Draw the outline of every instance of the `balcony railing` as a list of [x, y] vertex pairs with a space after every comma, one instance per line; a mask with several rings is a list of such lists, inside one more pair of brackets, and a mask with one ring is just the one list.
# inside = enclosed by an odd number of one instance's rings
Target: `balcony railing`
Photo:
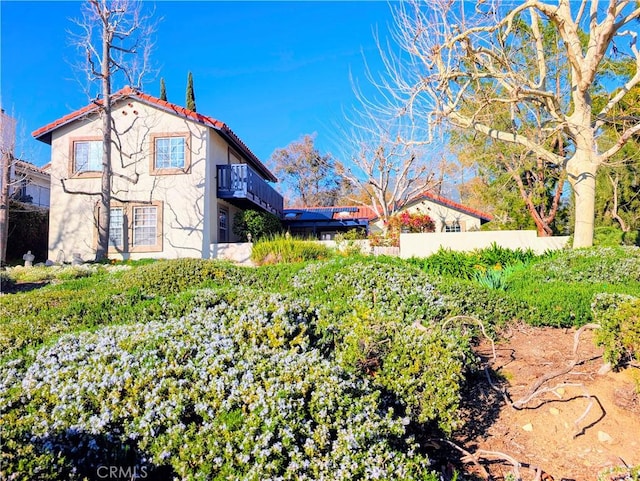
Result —
[[274, 189], [247, 164], [233, 164], [229, 165], [217, 165], [217, 194], [218, 198], [227, 199], [232, 203], [236, 203], [242, 207], [247, 207], [246, 201], [254, 205], [281, 217], [283, 209], [283, 197]]

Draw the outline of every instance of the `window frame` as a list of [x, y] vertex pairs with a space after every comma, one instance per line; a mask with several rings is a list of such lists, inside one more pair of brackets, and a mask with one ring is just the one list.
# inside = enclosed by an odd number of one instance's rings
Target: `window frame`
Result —
[[[116, 251], [124, 251], [124, 247], [126, 246], [128, 241], [127, 236], [127, 228], [126, 226], [128, 221], [127, 219], [126, 208], [122, 205], [113, 205], [109, 208], [111, 209], [110, 218], [109, 241], [109, 251], [113, 250]], [[118, 210], [122, 211], [121, 221], [122, 223], [120, 228], [121, 230], [121, 244], [117, 245], [112, 243], [113, 223], [113, 210]]]
[[[217, 220], [218, 228], [218, 243], [230, 243], [229, 234], [229, 210], [226, 206], [220, 205], [218, 207], [218, 216]], [[225, 224], [223, 228], [221, 220], [222, 222], [223, 215]], [[224, 236], [222, 234], [224, 230]], [[224, 240], [220, 238], [224, 237]]]
[[[104, 140], [102, 136], [85, 136], [81, 137], [74, 137], [70, 138], [69, 153], [69, 163], [68, 168], [70, 177], [102, 177], [102, 162], [100, 159], [100, 170], [82, 170], [78, 171], [76, 168], [76, 145], [80, 143], [87, 143], [98, 142], [102, 144]], [[102, 151], [102, 145], [101, 147], [101, 153]]]
[[[190, 132], [173, 132], [169, 133], [157, 133], [151, 134], [150, 145], [150, 153], [151, 151], [149, 170], [150, 175], [165, 175], [186, 174], [190, 173], [191, 163], [191, 136]], [[181, 167], [156, 167], [156, 142], [160, 139], [172, 139], [174, 138], [180, 138], [184, 139], [184, 165]]]
[[453, 221], [449, 221], [445, 222], [444, 227], [444, 232], [447, 233], [456, 233], [463, 232], [463, 224], [461, 221], [455, 220]]
[[[163, 251], [164, 228], [163, 221], [163, 210], [164, 204], [162, 201], [140, 202], [121, 202], [111, 201], [111, 209], [121, 208], [123, 212], [123, 245], [119, 247], [111, 245], [110, 239], [107, 253], [111, 254], [150, 253]], [[134, 246], [134, 235], [135, 209], [142, 207], [156, 207], [156, 213], [155, 236], [157, 242], [153, 245], [142, 245]], [[97, 246], [97, 227], [95, 227], [95, 236]]]

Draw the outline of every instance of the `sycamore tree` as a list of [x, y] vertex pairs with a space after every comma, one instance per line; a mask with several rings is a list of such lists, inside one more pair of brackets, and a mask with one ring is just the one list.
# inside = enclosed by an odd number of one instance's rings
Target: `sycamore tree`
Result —
[[369, 206], [383, 222], [385, 232], [393, 213], [417, 195], [434, 189], [438, 183], [435, 173], [434, 164], [428, 154], [419, 146], [412, 146], [402, 142], [392, 119], [385, 123], [370, 116], [364, 124], [352, 124], [352, 129], [343, 133], [341, 142], [344, 161], [337, 164], [337, 169], [339, 173], [358, 195], [352, 197], [353, 202]]
[[117, 143], [118, 133], [114, 124], [112, 114], [112, 94], [117, 84], [128, 85], [134, 88], [140, 88], [145, 74], [147, 74], [151, 47], [150, 36], [153, 30], [148, 17], [142, 14], [142, 2], [135, 0], [86, 0], [81, 7], [81, 18], [74, 20], [77, 30], [72, 36], [83, 60], [75, 69], [84, 75], [87, 93], [98, 108], [102, 123], [102, 163], [101, 186], [99, 193], [71, 191], [64, 186], [66, 192], [84, 195], [98, 195], [96, 262], [106, 258], [108, 251], [113, 172], [112, 163], [112, 149]]
[[[593, 245], [596, 181], [598, 170], [617, 155], [626, 143], [640, 131], [640, 120], [636, 118], [620, 118], [617, 106], [640, 81], [640, 54], [636, 43], [640, 8], [637, 2], [629, 0], [610, 0], [554, 1], [526, 0], [518, 3], [490, 1], [472, 3], [449, 0], [407, 0], [394, 7], [394, 38], [402, 53], [383, 55], [388, 75], [378, 81], [391, 101], [386, 111], [407, 117], [423, 132], [409, 140], [424, 142], [431, 141], [434, 128], [441, 126], [470, 130], [503, 143], [519, 145], [536, 158], [565, 171], [574, 194], [574, 248]], [[606, 85], [606, 101], [595, 109], [592, 94], [608, 58], [615, 53], [623, 53], [633, 59], [633, 69], [626, 75], [622, 74], [611, 77]], [[555, 59], [549, 59], [550, 39], [556, 39], [567, 65], [558, 90], [552, 75]], [[534, 113], [542, 110], [543, 137], [532, 136], [527, 127]], [[509, 110], [510, 120], [506, 125], [497, 124], [492, 114], [497, 104]], [[615, 136], [605, 135], [606, 127], [614, 123], [620, 126]], [[562, 151], [553, 146], [553, 138], [561, 136]], [[551, 29], [556, 35], [545, 34]]]

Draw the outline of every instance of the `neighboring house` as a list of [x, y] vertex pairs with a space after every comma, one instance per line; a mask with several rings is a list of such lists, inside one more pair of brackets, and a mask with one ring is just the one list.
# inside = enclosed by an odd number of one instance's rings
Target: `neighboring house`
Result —
[[[493, 218], [490, 214], [471, 208], [441, 196], [429, 192], [425, 192], [409, 200], [403, 207], [397, 210], [397, 212], [403, 212], [428, 214], [435, 223], [435, 232], [462, 232], [479, 230], [481, 225], [488, 222]], [[374, 219], [371, 226], [371, 230], [375, 232], [382, 232], [382, 220], [378, 219]]]
[[20, 160], [14, 160], [11, 165], [11, 182], [10, 186], [11, 192], [11, 197], [17, 201], [48, 209], [50, 205], [50, 175], [48, 170], [50, 163], [40, 168], [28, 162]]
[[[113, 187], [112, 192], [109, 258], [144, 258], [211, 257], [216, 244], [237, 241], [231, 229], [233, 216], [239, 211], [249, 208], [263, 210], [282, 216], [283, 197], [268, 184], [278, 180], [227, 125], [219, 121], [127, 87], [113, 95], [113, 119], [118, 136], [114, 136], [112, 149]], [[49, 247], [49, 259], [69, 262], [76, 253], [86, 260], [95, 257], [97, 237], [96, 221], [100, 188], [102, 146], [100, 106], [94, 103], [67, 115], [33, 132], [35, 138], [51, 145], [51, 197]]]
[[375, 213], [370, 207], [358, 206], [331, 206], [329, 207], [299, 208], [285, 209], [282, 221], [285, 229], [293, 235], [304, 237], [314, 237], [320, 240], [333, 240], [338, 232], [345, 232], [355, 229], [367, 234], [370, 220], [375, 218]]

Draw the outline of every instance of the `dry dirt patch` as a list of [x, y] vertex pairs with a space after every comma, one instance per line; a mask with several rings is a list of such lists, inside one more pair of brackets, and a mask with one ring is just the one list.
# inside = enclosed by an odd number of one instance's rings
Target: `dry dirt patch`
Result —
[[[472, 454], [481, 450], [502, 452], [520, 462], [541, 468], [548, 475], [537, 474], [541, 480], [595, 480], [611, 467], [640, 465], [640, 404], [635, 389], [640, 373], [632, 367], [620, 372], [597, 373], [602, 366], [602, 350], [594, 346], [592, 331], [581, 333], [577, 357], [584, 361], [565, 374], [550, 380], [542, 386], [551, 388], [563, 384], [561, 388], [535, 397], [518, 410], [513, 408], [494, 387], [502, 388], [512, 402], [522, 399], [539, 379], [547, 374], [562, 370], [573, 358], [574, 330], [522, 326], [501, 334], [503, 340], [496, 345], [496, 358], [494, 362], [490, 343], [482, 342], [477, 351], [489, 363], [492, 386], [483, 374], [478, 376], [466, 396], [465, 407], [469, 418], [467, 429], [455, 440]], [[511, 470], [508, 463], [494, 461], [484, 466], [495, 479], [503, 479]], [[526, 468], [519, 469], [523, 479], [535, 479], [536, 473]], [[611, 476], [601, 479], [617, 479]]]

